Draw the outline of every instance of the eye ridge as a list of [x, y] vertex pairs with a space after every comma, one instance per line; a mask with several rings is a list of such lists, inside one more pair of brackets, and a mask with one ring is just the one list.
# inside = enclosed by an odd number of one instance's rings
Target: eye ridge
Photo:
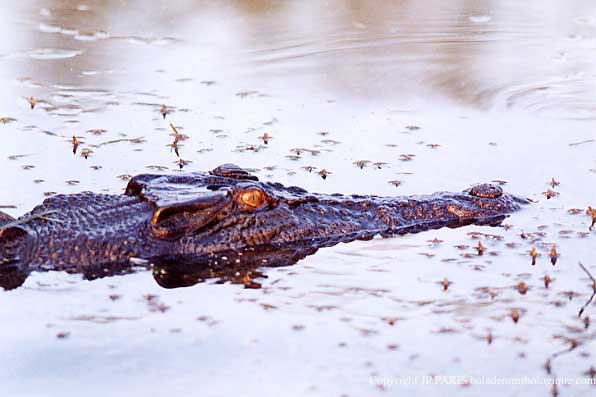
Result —
[[256, 208], [260, 207], [266, 200], [265, 195], [261, 190], [257, 189], [251, 189], [241, 193], [240, 198], [243, 203], [251, 207]]

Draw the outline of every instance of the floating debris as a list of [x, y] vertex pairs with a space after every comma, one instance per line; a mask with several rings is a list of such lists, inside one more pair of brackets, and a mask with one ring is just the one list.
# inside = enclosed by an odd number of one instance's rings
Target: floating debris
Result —
[[244, 152], [248, 151], [257, 152], [261, 151], [262, 149], [266, 149], [266, 146], [262, 145], [246, 144], [244, 145], [240, 145], [236, 147], [235, 151], [240, 152]]
[[307, 171], [307, 172], [311, 172], [317, 169], [317, 167], [313, 166], [304, 166], [301, 168]]
[[[580, 261], [580, 266], [586, 273], [589, 276], [592, 281], [592, 289], [593, 291], [590, 297], [586, 303], [581, 307], [578, 313], [578, 317], [582, 318], [581, 317], [585, 309], [590, 305], [593, 300], [595, 295], [596, 295], [596, 281], [589, 271], [585, 268], [581, 262]], [[584, 326], [586, 329], [589, 325], [590, 320], [587, 316], [585, 319], [584, 317]]]
[[476, 231], [466, 233], [473, 239], [477, 239], [484, 238], [492, 240], [500, 241], [504, 239], [504, 237], [500, 235], [494, 234], [492, 234]]
[[103, 129], [90, 129], [86, 131], [94, 135], [101, 135], [107, 132], [107, 130]]
[[31, 110], [32, 109], [34, 109], [37, 103], [37, 102], [36, 98], [35, 98], [31, 96], [31, 97], [28, 98], [28, 102], [29, 102]]
[[169, 113], [169, 111], [165, 104], [162, 104], [160, 109], [160, 113], [162, 114], [163, 119], [165, 119], [167, 114]]
[[132, 143], [137, 144], [145, 142], [144, 138], [140, 137], [136, 137], [138, 138], [124, 138], [107, 141], [103, 142], [96, 146], [102, 146], [114, 144], [124, 142], [128, 142]]
[[402, 154], [399, 156], [399, 160], [402, 161], [412, 161], [416, 155], [414, 154]]
[[158, 296], [156, 295], [150, 294], [146, 294], [144, 297], [146, 301], [150, 311], [155, 312], [159, 311], [159, 312], [163, 313], [169, 310], [169, 306], [165, 305], [164, 303], [160, 301]]
[[180, 140], [180, 134], [177, 128], [171, 123], [169, 124], [175, 135], [174, 140], [170, 146], [174, 151], [177, 157], [181, 157], [179, 155], [179, 150], [178, 143]]
[[259, 91], [253, 90], [246, 90], [248, 91], [244, 91], [236, 93], [236, 96], [240, 98], [246, 98], [252, 96], [266, 96], [263, 94], [259, 93]]
[[169, 167], [157, 165], [150, 165], [145, 167], [147, 169], [148, 169], [160, 171], [165, 171], [169, 169]]
[[387, 182], [395, 186], [396, 187], [398, 187], [404, 183], [402, 180], [392, 180]]
[[414, 131], [422, 129], [421, 128], [421, 127], [414, 125], [408, 125], [404, 127], [406, 128], [406, 129], [410, 131]]
[[289, 151], [295, 153], [296, 156], [300, 156], [302, 153], [303, 152], [309, 153], [312, 155], [317, 155], [321, 152], [320, 151], [311, 149], [301, 148], [294, 148]]
[[569, 146], [576, 146], [588, 143], [596, 142], [596, 140], [592, 139], [588, 139], [590, 140], [579, 141], [581, 142], [570, 143]]
[[591, 279], [592, 283], [592, 287], [594, 292], [596, 292], [596, 278], [594, 278], [587, 268], [580, 262], [579, 265], [582, 269], [588, 276]]

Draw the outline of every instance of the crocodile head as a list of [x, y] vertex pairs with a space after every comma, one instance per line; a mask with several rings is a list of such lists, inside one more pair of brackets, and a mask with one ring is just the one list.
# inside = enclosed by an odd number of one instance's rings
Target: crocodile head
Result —
[[125, 195], [136, 196], [142, 201], [149, 203], [153, 210], [147, 226], [152, 237], [167, 241], [176, 241], [186, 236], [197, 235], [224, 224], [230, 226], [234, 223], [238, 229], [243, 225], [248, 228], [251, 222], [263, 213], [276, 209], [280, 201], [267, 184], [259, 183], [256, 177], [235, 165], [225, 164], [206, 174], [201, 173], [170, 175], [141, 174], [132, 178], [127, 187]]
[[459, 226], [472, 223], [496, 225], [509, 213], [519, 208], [526, 200], [503, 192], [501, 188], [492, 184], [476, 185], [460, 193], [438, 193], [434, 195], [393, 198], [355, 195], [351, 196], [311, 194], [299, 187], [286, 187], [278, 183], [264, 182], [236, 165], [224, 164], [207, 174], [199, 173], [171, 175], [142, 174], [134, 177], [127, 186], [126, 193], [150, 204], [153, 209], [147, 228], [153, 237], [173, 244], [172, 253], [179, 256], [204, 255], [232, 249], [269, 245], [280, 246], [291, 242], [313, 240], [313, 246], [320, 247], [353, 240], [372, 238], [375, 234], [390, 235], [419, 231], [446, 226]]

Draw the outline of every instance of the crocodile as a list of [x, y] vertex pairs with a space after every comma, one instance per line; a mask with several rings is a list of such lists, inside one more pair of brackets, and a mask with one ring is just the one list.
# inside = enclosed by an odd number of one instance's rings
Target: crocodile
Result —
[[440, 192], [428, 195], [387, 197], [367, 195], [316, 194], [295, 186], [285, 186], [279, 183], [261, 181], [249, 171], [232, 164], [223, 164], [207, 173], [141, 174], [131, 178], [123, 194], [101, 194], [90, 192], [51, 196], [30, 212], [16, 219], [0, 211], [0, 278], [18, 286], [32, 270], [64, 270], [84, 274], [88, 279], [125, 272], [135, 265], [151, 263], [162, 273], [175, 269], [195, 269], [195, 281], [215, 276], [213, 269], [228, 269], [245, 264], [251, 268], [292, 264], [322, 248], [358, 240], [368, 240], [378, 235], [386, 237], [447, 227], [453, 228], [472, 224], [498, 226], [510, 214], [529, 202], [524, 198], [504, 192], [500, 186], [488, 183], [474, 185], [460, 192]]

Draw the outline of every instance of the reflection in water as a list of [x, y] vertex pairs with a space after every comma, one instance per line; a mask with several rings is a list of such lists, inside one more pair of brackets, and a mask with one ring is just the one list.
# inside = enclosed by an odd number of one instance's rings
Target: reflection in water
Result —
[[190, 262], [182, 262], [175, 259], [155, 261], [136, 267], [129, 265], [77, 266], [55, 266], [51, 268], [16, 264], [4, 265], [0, 267], [0, 287], [6, 290], [10, 290], [20, 287], [26, 280], [31, 272], [62, 271], [72, 274], [81, 274], [84, 279], [91, 280], [107, 277], [129, 274], [143, 267], [152, 271], [153, 276], [158, 285], [164, 288], [172, 288], [187, 287], [210, 280], [219, 283], [230, 283], [243, 285], [247, 288], [261, 288], [260, 283], [254, 279], [267, 277], [258, 269], [266, 267], [277, 267], [291, 265], [304, 258], [315, 253], [318, 249], [312, 247], [312, 243], [306, 242], [288, 244], [282, 247], [268, 247], [248, 249], [242, 252], [229, 251], [197, 258]]
[[[549, 117], [593, 118], [596, 103], [589, 97], [594, 88], [594, 64], [581, 58], [582, 52], [593, 48], [595, 6], [586, 4], [560, 8], [555, 1], [520, 9], [514, 1], [454, 2], [427, 2], [331, 1], [327, 3], [259, 1], [194, 2], [180, 1], [176, 7], [148, 8], [138, 1], [125, 4], [100, 2], [82, 10], [77, 1], [47, 2], [47, 13], [40, 16], [39, 31], [18, 37], [32, 59], [14, 63], [20, 76], [32, 76], [50, 85], [79, 85], [85, 80], [93, 86], [113, 87], [116, 92], [126, 81], [127, 69], [132, 66], [149, 81], [156, 71], [215, 71], [246, 74], [267, 80], [288, 76], [337, 94], [369, 98], [395, 98], [407, 101], [413, 98], [437, 95], [471, 106], [504, 109], [515, 108]], [[28, 4], [27, 14], [35, 15], [39, 12], [35, 2]], [[151, 31], [139, 35], [140, 26], [151, 26]], [[46, 62], [65, 57], [64, 62]], [[166, 61], [167, 56], [181, 62]]]

